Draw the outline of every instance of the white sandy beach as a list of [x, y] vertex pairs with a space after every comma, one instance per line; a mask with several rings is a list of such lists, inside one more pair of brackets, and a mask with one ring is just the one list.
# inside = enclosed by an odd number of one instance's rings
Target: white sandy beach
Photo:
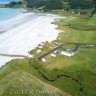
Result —
[[[35, 14], [38, 15], [37, 18], [30, 20], [14, 28], [13, 28], [2, 34], [0, 34], [0, 53], [10, 54], [14, 54], [27, 55], [29, 51], [33, 49], [39, 44], [42, 42], [48, 41], [51, 42], [51, 41], [56, 39], [58, 35], [59, 31], [55, 29], [56, 27], [56, 25], [51, 24], [52, 20], [53, 22], [56, 17], [57, 19], [57, 16], [48, 14], [45, 15]], [[21, 19], [27, 16], [32, 15], [32, 13], [25, 13], [22, 15], [18, 16], [13, 19], [12, 19], [9, 21], [4, 21], [4, 23], [6, 23], [10, 25], [10, 24], [15, 23], [19, 21], [19, 23]], [[9, 57], [6, 57], [0, 56], [0, 66], [13, 59], [15, 58], [11, 57], [13, 58]]]

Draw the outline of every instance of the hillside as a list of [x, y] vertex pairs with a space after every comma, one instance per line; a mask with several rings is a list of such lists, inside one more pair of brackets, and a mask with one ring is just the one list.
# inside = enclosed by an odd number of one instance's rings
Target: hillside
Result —
[[37, 0], [39, 1], [35, 0], [23, 0], [27, 2], [27, 7], [31, 8], [35, 8], [44, 7], [42, 8], [51, 10], [54, 9], [52, 10], [56, 9], [63, 9], [66, 8], [64, 9], [68, 8], [71, 9], [69, 8], [74, 9], [83, 9], [94, 8], [96, 5], [96, 1], [94, 0]]
[[24, 0], [25, 3], [26, 1], [26, 7], [32, 10], [33, 9], [34, 9], [46, 12], [50, 11], [54, 11], [53, 12], [59, 9], [63, 9], [61, 10], [66, 11], [68, 12], [73, 9], [77, 15], [78, 13], [83, 14], [87, 14], [89, 11], [86, 10], [89, 9], [90, 9], [90, 15], [91, 17], [95, 12], [96, 14], [96, 0]]

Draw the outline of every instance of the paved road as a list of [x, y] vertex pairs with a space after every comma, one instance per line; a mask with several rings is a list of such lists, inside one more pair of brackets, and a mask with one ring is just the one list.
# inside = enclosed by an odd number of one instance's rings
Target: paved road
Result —
[[73, 48], [73, 52], [79, 51], [78, 50], [80, 46], [79, 44], [76, 44], [74, 50]]
[[[38, 60], [42, 61], [41, 60], [41, 59], [48, 55], [56, 50], [60, 49], [66, 51], [66, 49], [61, 48], [66, 45], [73, 45], [71, 44], [75, 45], [75, 48], [71, 51], [75, 52], [78, 51], [79, 47], [82, 46], [96, 46], [96, 43], [63, 43], [61, 44], [55, 48], [50, 51], [39, 57], [38, 56]], [[21, 55], [11, 54], [0, 54], [0, 56], [14, 57], [22, 57], [27, 59], [31, 59], [33, 58], [25, 55]]]
[[56, 50], [61, 49], [65, 51], [67, 50], [65, 49], [63, 49], [62, 46], [67, 45], [75, 45], [75, 48], [71, 51], [75, 52], [78, 51], [79, 47], [82, 46], [96, 46], [96, 43], [63, 43], [61, 44], [55, 48], [50, 51], [39, 57], [38, 56], [38, 60], [40, 60], [41, 62], [42, 58], [43, 58]]

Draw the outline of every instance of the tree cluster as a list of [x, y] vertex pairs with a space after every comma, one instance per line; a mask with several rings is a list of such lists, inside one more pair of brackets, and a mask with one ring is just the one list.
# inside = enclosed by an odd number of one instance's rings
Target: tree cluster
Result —
[[5, 5], [7, 7], [12, 7], [20, 5], [22, 5], [22, 1], [18, 1], [18, 2], [13, 1], [11, 2], [10, 3]]
[[25, 0], [27, 3], [27, 7], [33, 8], [37, 8], [42, 7], [45, 9], [51, 10], [58, 9], [65, 9], [63, 8], [68, 9], [68, 8], [75, 9], [86, 9], [96, 7], [96, 0]]
[[25, 7], [32, 8], [38, 8], [44, 6], [46, 4], [46, 0], [24, 0], [27, 2], [27, 6]]
[[70, 8], [75, 9], [84, 9], [93, 8], [93, 3], [94, 5], [93, 0], [70, 0], [70, 4], [69, 2], [70, 6]]

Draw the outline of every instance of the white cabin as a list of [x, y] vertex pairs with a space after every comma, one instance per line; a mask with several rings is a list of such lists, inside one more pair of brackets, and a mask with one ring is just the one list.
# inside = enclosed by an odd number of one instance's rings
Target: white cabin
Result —
[[40, 49], [36, 51], [37, 54], [41, 52], [41, 49]]
[[57, 51], [52, 52], [55, 54], [56, 54], [59, 52]]
[[67, 56], [71, 57], [72, 56], [74, 55], [74, 52], [70, 50], [65, 50], [67, 51], [62, 51], [61, 54]]
[[39, 44], [43, 46], [46, 44], [43, 42], [41, 43]]
[[40, 49], [44, 47], [42, 46], [38, 46], [39, 49], [40, 47]]
[[56, 55], [55, 54], [51, 54], [51, 57], [56, 57]]
[[46, 62], [46, 59], [42, 58], [41, 60], [42, 62]]

